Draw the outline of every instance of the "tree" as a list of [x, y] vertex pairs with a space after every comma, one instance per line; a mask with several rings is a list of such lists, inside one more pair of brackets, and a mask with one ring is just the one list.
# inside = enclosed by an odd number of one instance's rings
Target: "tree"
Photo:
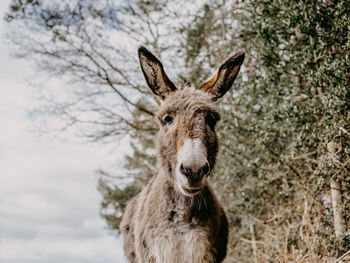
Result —
[[[164, 58], [165, 65], [179, 65], [166, 68], [169, 74], [176, 73], [183, 64], [176, 54], [177, 48], [178, 34], [174, 34], [174, 21], [179, 21], [186, 15], [178, 4], [185, 1], [174, 3], [166, 1], [150, 1], [138, 0], [121, 2], [106, 0], [96, 2], [91, 0], [60, 1], [34, 0], [13, 0], [5, 17], [8, 24], [8, 40], [13, 48], [12, 54], [18, 57], [23, 57], [32, 60], [39, 70], [51, 76], [66, 80], [68, 85], [59, 90], [52, 89], [46, 83], [39, 86], [41, 107], [34, 110], [32, 116], [36, 116], [40, 121], [40, 129], [47, 128], [51, 133], [55, 128], [58, 134], [65, 134], [72, 131], [83, 140], [116, 144], [121, 137], [128, 136], [132, 142], [134, 153], [127, 157], [125, 167], [131, 171], [122, 175], [117, 175], [112, 171], [100, 170], [99, 188], [104, 197], [101, 212], [111, 226], [116, 227], [123, 211], [125, 200], [130, 198], [130, 193], [136, 194], [152, 174], [150, 171], [155, 167], [154, 148], [151, 138], [157, 129], [153, 116], [154, 109], [157, 104], [145, 86], [136, 53], [137, 46], [141, 44], [148, 46], [160, 57]], [[125, 187], [130, 181], [131, 177], [132, 185]], [[109, 207], [114, 207], [111, 215]], [[44, 120], [46, 125], [41, 124]]]
[[153, 128], [137, 123], [131, 123], [133, 111], [136, 109], [149, 118], [153, 117], [152, 109], [138, 101], [140, 97], [149, 95], [149, 91], [140, 80], [135, 48], [141, 43], [151, 47], [162, 55], [171, 48], [163, 42], [170, 37], [164, 29], [171, 18], [171, 12], [159, 13], [159, 9], [166, 7], [167, 3], [160, 1], [130, 1], [126, 3], [104, 0], [99, 2], [88, 0], [65, 1], [25, 0], [13, 0], [5, 19], [8, 23], [8, 39], [12, 44], [14, 56], [31, 59], [40, 70], [52, 76], [66, 79], [69, 84], [63, 98], [52, 98], [53, 94], [63, 96], [51, 90], [47, 94], [42, 90], [44, 106], [40, 111], [40, 115], [47, 113], [50, 120], [54, 117], [64, 121], [64, 128], [79, 126], [80, 135], [94, 141], [111, 139], [126, 134], [134, 129], [143, 130], [148, 130]]
[[[266, 75], [265, 81], [260, 79], [256, 84], [263, 83], [262, 89], [267, 89], [269, 96], [273, 95], [270, 124], [263, 124], [270, 129], [263, 135], [263, 143], [279, 164], [287, 169], [286, 180], [288, 193], [294, 193], [289, 207], [301, 200], [305, 201], [290, 212], [295, 215], [298, 210], [304, 213], [295, 219], [294, 228], [304, 234], [287, 237], [297, 241], [296, 249], [305, 251], [304, 257], [312, 257], [314, 261], [321, 257], [334, 256], [349, 249], [347, 233], [343, 232], [343, 239], [334, 236], [334, 229], [339, 227], [332, 222], [332, 213], [326, 212], [330, 208], [327, 200], [334, 199], [335, 195], [328, 195], [333, 180], [337, 181], [341, 187], [338, 193], [345, 193], [350, 190], [346, 177], [349, 171], [348, 154], [349, 148], [349, 103], [348, 99], [350, 82], [349, 69], [349, 30], [348, 16], [350, 5], [344, 2], [305, 1], [300, 3], [260, 1], [253, 4], [255, 15], [262, 14], [253, 21], [257, 36], [262, 41], [252, 41], [258, 44], [259, 55], [261, 63], [259, 66]], [[348, 209], [345, 196], [343, 196], [345, 202], [337, 205], [344, 210]], [[333, 151], [328, 147], [329, 143], [337, 143], [337, 151]], [[324, 242], [325, 237], [336, 242]], [[333, 210], [333, 214], [345, 213]], [[348, 218], [343, 222], [349, 222]], [[344, 225], [343, 229], [349, 228]]]

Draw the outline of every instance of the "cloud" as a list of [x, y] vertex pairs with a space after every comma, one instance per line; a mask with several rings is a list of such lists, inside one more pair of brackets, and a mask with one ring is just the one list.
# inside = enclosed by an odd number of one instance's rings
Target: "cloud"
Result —
[[[121, 158], [128, 149], [128, 144], [125, 140], [118, 149], [118, 153], [114, 152], [107, 152], [101, 147], [94, 145], [73, 144], [50, 139], [45, 137], [39, 138], [30, 133], [31, 121], [28, 115], [28, 109], [33, 107], [36, 102], [31, 99], [32, 89], [28, 89], [24, 79], [34, 73], [30, 64], [22, 60], [14, 60], [9, 58], [7, 48], [0, 42], [0, 85], [1, 89], [0, 104], [0, 169], [0, 262], [5, 263], [56, 263], [83, 263], [95, 262], [108, 263], [112, 262], [119, 263], [126, 262], [123, 256], [122, 242], [121, 238], [107, 234], [106, 223], [99, 217], [99, 209], [100, 195], [96, 189], [97, 179], [94, 171], [108, 162], [112, 163]], [[0, 1], [0, 15], [2, 18], [10, 1]], [[0, 34], [3, 35], [4, 21], [0, 21]]]
[[64, 262], [77, 263], [96, 263], [100, 262], [107, 263], [115, 263], [122, 262], [125, 260], [121, 250], [117, 250], [116, 245], [121, 248], [122, 244], [120, 240], [116, 240], [110, 236], [103, 236], [97, 239], [86, 239], [80, 240], [68, 238], [63, 238], [49, 239], [45, 238], [23, 239], [8, 239], [1, 247], [1, 262], [8, 263], [33, 262], [40, 263], [55, 262], [60, 263]]
[[106, 234], [105, 223], [99, 216], [99, 208], [100, 196], [96, 189], [97, 179], [94, 172], [107, 156], [92, 145], [72, 145], [65, 143], [38, 138], [21, 128], [21, 124], [27, 122], [19, 115], [13, 114], [11, 120], [0, 119], [1, 123], [7, 123], [7, 129], [3, 130], [1, 135], [0, 144], [7, 146], [0, 149], [2, 175], [0, 177], [0, 261], [17, 263], [42, 262], [58, 262], [62, 263], [81, 262], [126, 262], [123, 257], [121, 240]]

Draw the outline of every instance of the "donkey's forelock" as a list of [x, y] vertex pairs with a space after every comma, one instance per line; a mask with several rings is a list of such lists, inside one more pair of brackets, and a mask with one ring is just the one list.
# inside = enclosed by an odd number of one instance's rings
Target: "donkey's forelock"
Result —
[[157, 117], [164, 113], [174, 111], [179, 111], [179, 110], [188, 112], [194, 112], [197, 110], [203, 110], [212, 111], [218, 114], [218, 112], [215, 106], [212, 102], [212, 96], [209, 94], [198, 89], [195, 86], [186, 84], [181, 86], [174, 92], [168, 95], [165, 100], [161, 101], [161, 105], [158, 110]]

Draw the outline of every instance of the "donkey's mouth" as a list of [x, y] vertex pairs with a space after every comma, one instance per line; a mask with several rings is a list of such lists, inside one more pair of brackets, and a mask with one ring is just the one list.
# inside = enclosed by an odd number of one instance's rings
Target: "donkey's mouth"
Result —
[[185, 192], [186, 192], [192, 195], [195, 195], [201, 192], [203, 188], [202, 185], [201, 187], [191, 188], [183, 188]]

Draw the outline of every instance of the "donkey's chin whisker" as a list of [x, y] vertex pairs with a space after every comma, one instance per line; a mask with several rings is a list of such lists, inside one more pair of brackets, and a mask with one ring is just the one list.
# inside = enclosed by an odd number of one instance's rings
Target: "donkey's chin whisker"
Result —
[[204, 187], [201, 187], [197, 188], [183, 188], [183, 189], [186, 193], [186, 195], [190, 194], [188, 195], [192, 196], [196, 195], [202, 192], [203, 188]]
[[200, 191], [203, 189], [201, 188], [195, 188], [189, 189], [191, 188], [186, 188], [187, 191], [194, 192]]
[[201, 186], [197, 187], [187, 187], [187, 189], [192, 190], [199, 190], [203, 188], [202, 184]]

